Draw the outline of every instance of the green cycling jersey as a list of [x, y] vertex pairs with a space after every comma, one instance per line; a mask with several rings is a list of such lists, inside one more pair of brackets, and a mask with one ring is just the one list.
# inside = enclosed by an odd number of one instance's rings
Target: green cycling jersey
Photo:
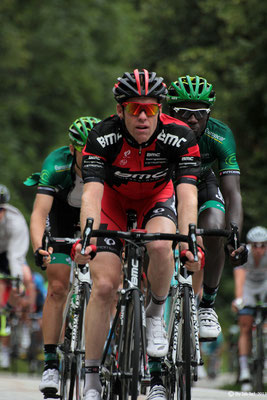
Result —
[[72, 173], [73, 157], [68, 146], [64, 146], [57, 149], [52, 152], [48, 155], [44, 161], [42, 168], [41, 173], [34, 173], [23, 183], [27, 186], [32, 186], [38, 184], [38, 192], [53, 195], [57, 197], [57, 194], [64, 190], [72, 187], [74, 180], [74, 174]]
[[205, 173], [210, 170], [215, 161], [218, 160], [218, 167], [220, 175], [240, 174], [240, 170], [236, 158], [236, 146], [234, 137], [232, 132], [228, 126], [222, 122], [214, 118], [209, 118], [205, 131], [198, 142], [201, 155], [201, 178], [205, 177]]

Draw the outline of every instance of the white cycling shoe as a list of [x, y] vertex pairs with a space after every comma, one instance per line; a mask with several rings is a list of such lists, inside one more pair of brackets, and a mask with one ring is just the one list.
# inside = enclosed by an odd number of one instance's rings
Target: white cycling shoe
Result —
[[244, 368], [240, 370], [239, 381], [239, 382], [243, 383], [246, 382], [250, 382], [251, 378], [249, 369], [248, 368]]
[[152, 357], [163, 357], [167, 354], [168, 350], [168, 341], [163, 318], [157, 317], [146, 317], [146, 327], [147, 349], [147, 354]]
[[167, 400], [166, 391], [165, 387], [162, 385], [155, 385], [153, 386], [152, 386], [148, 395], [146, 399], [147, 400]]
[[207, 308], [199, 307], [198, 313], [199, 327], [199, 336], [201, 341], [211, 341], [216, 340], [219, 335], [221, 332], [221, 327], [218, 321], [218, 317], [214, 309], [210, 308]]
[[84, 396], [84, 400], [101, 400], [101, 395], [97, 390], [93, 389], [89, 389], [85, 394]]
[[50, 391], [55, 393], [58, 391], [59, 387], [59, 371], [56, 369], [48, 369], [43, 372], [43, 373], [41, 381], [39, 385], [39, 389], [41, 392], [45, 392]]

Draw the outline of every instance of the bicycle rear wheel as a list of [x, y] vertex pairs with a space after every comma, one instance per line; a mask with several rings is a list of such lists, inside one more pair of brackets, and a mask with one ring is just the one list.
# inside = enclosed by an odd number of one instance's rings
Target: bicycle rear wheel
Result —
[[[186, 285], [184, 288], [182, 304], [182, 325], [180, 334], [178, 338], [178, 342], [180, 339], [180, 345], [182, 357], [182, 362], [179, 361], [177, 377], [177, 400], [191, 400], [191, 385], [192, 381], [191, 366], [191, 325], [190, 306], [190, 302], [189, 289]], [[179, 358], [179, 350], [177, 354]]]
[[132, 400], [136, 400], [138, 396], [140, 387], [140, 383], [141, 359], [142, 350], [141, 341], [141, 308], [140, 295], [138, 290], [133, 290], [131, 293], [125, 314], [126, 318], [126, 328], [124, 334], [124, 346], [120, 369], [122, 373], [120, 388], [120, 400], [128, 400], [130, 395]]

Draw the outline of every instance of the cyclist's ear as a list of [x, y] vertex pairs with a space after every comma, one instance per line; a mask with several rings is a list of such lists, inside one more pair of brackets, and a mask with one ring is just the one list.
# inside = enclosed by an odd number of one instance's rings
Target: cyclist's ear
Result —
[[117, 113], [120, 119], [123, 119], [124, 117], [124, 110], [121, 104], [118, 103], [117, 106]]
[[71, 144], [69, 144], [69, 147], [71, 155], [74, 155], [75, 150], [73, 145]]

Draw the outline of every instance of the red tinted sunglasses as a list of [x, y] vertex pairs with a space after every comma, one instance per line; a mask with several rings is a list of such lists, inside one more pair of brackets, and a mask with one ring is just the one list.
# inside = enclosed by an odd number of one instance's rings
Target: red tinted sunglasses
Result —
[[161, 104], [155, 103], [147, 103], [129, 102], [123, 102], [122, 105], [128, 113], [134, 116], [138, 116], [142, 111], [146, 111], [145, 112], [148, 117], [153, 116], [154, 116], [158, 113], [161, 108]]

